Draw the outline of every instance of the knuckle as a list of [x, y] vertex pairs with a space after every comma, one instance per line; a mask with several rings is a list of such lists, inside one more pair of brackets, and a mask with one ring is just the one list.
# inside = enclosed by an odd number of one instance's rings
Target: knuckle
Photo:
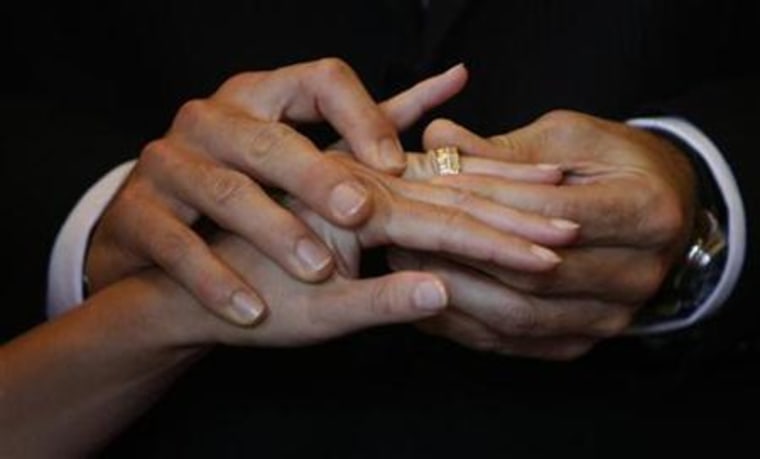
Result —
[[194, 239], [187, 232], [181, 231], [167, 231], [155, 238], [153, 243], [150, 248], [153, 257], [158, 264], [172, 271], [183, 265], [191, 253], [195, 243]]
[[315, 65], [316, 73], [322, 77], [329, 81], [333, 81], [337, 79], [342, 79], [353, 75], [353, 71], [347, 63], [341, 59], [336, 57], [328, 57], [316, 61]]
[[612, 286], [608, 300], [613, 301], [621, 301], [627, 304], [633, 304], [647, 301], [658, 291], [667, 274], [668, 264], [664, 258], [659, 255], [649, 255], [645, 260], [636, 260], [624, 271], [615, 271], [621, 274], [618, 276], [612, 273], [607, 277]]
[[591, 119], [586, 115], [569, 110], [560, 109], [553, 110], [543, 115], [537, 120], [536, 124], [542, 128], [540, 132], [542, 143], [546, 144], [557, 143], [555, 144], [569, 143], [573, 142], [581, 136], [583, 136], [592, 125]]
[[[468, 251], [468, 243], [456, 229], [466, 228], [470, 219], [469, 215], [462, 209], [447, 206], [440, 209], [438, 213], [439, 224], [435, 236], [435, 244], [437, 249], [455, 253], [463, 253]], [[471, 256], [481, 259], [486, 256], [490, 261], [491, 252], [485, 253], [480, 250], [479, 253], [472, 252]]]
[[454, 124], [451, 120], [444, 118], [436, 118], [427, 125], [424, 130], [423, 135], [424, 142], [428, 148], [434, 148], [442, 144], [451, 143], [455, 143], [456, 139], [452, 138], [452, 127]]
[[542, 324], [534, 308], [527, 305], [520, 305], [508, 308], [508, 313], [501, 316], [498, 319], [497, 329], [504, 330], [509, 330], [511, 334], [519, 336], [534, 336], [540, 334], [542, 328]]
[[447, 131], [456, 125], [450, 119], [446, 118], [441, 118], [439, 117], [430, 122], [425, 130], [430, 130], [434, 132], [441, 131]]
[[[373, 316], [382, 317], [392, 316], [394, 311], [393, 305], [395, 304], [394, 297], [398, 296], [392, 284], [386, 280], [383, 280], [374, 284], [370, 292], [369, 303], [370, 310]], [[396, 298], [396, 300], [401, 300], [401, 298]]]
[[632, 319], [630, 314], [622, 311], [624, 307], [620, 307], [620, 311], [610, 314], [602, 319], [595, 322], [591, 328], [591, 332], [594, 336], [602, 338], [610, 338], [620, 335], [629, 325]]
[[586, 121], [587, 118], [583, 115], [575, 111], [564, 109], [554, 109], [540, 116], [537, 121], [539, 123], [554, 127], [560, 127], [568, 125], [572, 125]]
[[236, 93], [247, 88], [251, 87], [261, 80], [262, 76], [262, 72], [241, 72], [230, 77], [224, 82], [221, 88], [227, 91], [231, 91], [232, 93]]
[[[143, 198], [143, 194], [141, 191], [139, 186], [129, 184], [121, 189], [108, 207], [107, 212], [113, 215], [128, 216], [140, 212], [144, 212], [145, 206], [140, 205]], [[126, 226], [134, 221], [130, 218], [123, 218], [123, 222]]]
[[164, 138], [161, 138], [150, 142], [144, 147], [140, 155], [139, 162], [141, 167], [151, 170], [165, 170], [173, 151], [173, 149], [169, 141]]
[[634, 283], [634, 287], [636, 292], [633, 296], [633, 301], [645, 301], [655, 294], [659, 289], [667, 274], [667, 262], [662, 258], [658, 257], [648, 263], [640, 269]]
[[214, 204], [223, 207], [229, 206], [234, 201], [240, 198], [245, 192], [251, 181], [242, 174], [237, 172], [227, 171], [214, 171], [209, 173], [209, 177], [207, 177], [206, 191]]
[[290, 127], [284, 124], [276, 122], [270, 122], [259, 127], [251, 133], [247, 150], [249, 159], [258, 164], [265, 161], [283, 150], [283, 146], [295, 136], [296, 131]]
[[468, 209], [472, 205], [474, 205], [475, 197], [472, 193], [465, 190], [460, 189], [456, 188], [446, 188], [448, 204], [458, 209]]
[[[466, 211], [460, 208], [447, 206], [443, 210], [441, 214], [442, 221], [444, 228], [458, 228], [464, 220], [469, 220], [469, 216]], [[456, 191], [451, 194], [456, 195], [460, 192]]]
[[205, 117], [209, 107], [207, 101], [200, 99], [194, 99], [186, 102], [181, 106], [176, 115], [174, 121], [175, 126], [183, 130], [192, 130], [201, 123]]
[[657, 200], [654, 211], [650, 213], [649, 222], [649, 232], [658, 239], [661, 244], [666, 245], [672, 243], [680, 235], [684, 233], [687, 225], [687, 220], [686, 213], [675, 198], [665, 193], [655, 193], [662, 198]]

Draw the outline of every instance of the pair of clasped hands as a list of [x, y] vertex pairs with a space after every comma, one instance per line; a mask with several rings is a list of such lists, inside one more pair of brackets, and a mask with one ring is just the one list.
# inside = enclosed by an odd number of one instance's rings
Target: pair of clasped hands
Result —
[[[240, 74], [226, 81], [211, 97], [182, 105], [165, 137], [146, 145], [133, 171], [98, 223], [87, 256], [86, 270], [94, 292], [126, 279], [158, 294], [155, 320], [166, 320], [166, 331], [180, 343], [267, 346], [307, 345], [378, 324], [412, 322], [423, 331], [448, 338], [474, 349], [527, 357], [568, 360], [584, 354], [599, 340], [622, 333], [638, 309], [654, 295], [687, 239], [694, 205], [694, 177], [686, 158], [667, 141], [625, 124], [567, 111], [554, 111], [517, 130], [485, 139], [448, 120], [436, 120], [425, 129], [423, 147], [456, 146], [462, 154], [460, 175], [438, 175], [428, 154], [405, 153], [396, 135], [427, 111], [454, 96], [465, 86], [468, 71], [460, 64], [377, 105], [348, 65], [336, 59], [326, 59], [273, 70]], [[362, 250], [385, 245], [392, 273], [374, 278], [357, 277]], [[298, 124], [327, 121], [344, 138], [324, 152], [296, 130]]]

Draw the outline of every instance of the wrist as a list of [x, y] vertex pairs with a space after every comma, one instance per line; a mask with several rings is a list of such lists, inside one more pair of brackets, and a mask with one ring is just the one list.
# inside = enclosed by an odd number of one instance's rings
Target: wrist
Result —
[[[705, 134], [684, 119], [661, 117], [630, 120], [628, 124], [654, 132], [667, 138], [679, 147], [691, 161], [698, 176], [699, 205], [698, 213], [703, 223], [695, 225], [690, 244], [679, 264], [674, 267], [669, 283], [663, 288], [663, 292], [674, 287], [673, 281], [679, 276], [692, 278], [682, 280], [681, 285], [692, 283], [692, 297], [696, 299], [689, 307], [680, 309], [679, 313], [663, 316], [656, 320], [638, 323], [629, 331], [634, 334], [647, 334], [673, 331], [689, 327], [717, 313], [728, 298], [737, 282], [744, 262], [746, 245], [746, 218], [741, 195], [731, 169], [719, 149]], [[700, 268], [694, 270], [694, 262], [699, 259], [704, 260]], [[699, 254], [705, 251], [709, 253], [708, 258]], [[705, 224], [706, 219], [714, 222]]]
[[210, 315], [196, 301], [190, 294], [158, 270], [150, 270], [115, 283], [92, 295], [77, 312], [82, 311], [93, 315], [103, 329], [109, 330], [109, 335], [122, 335], [141, 351], [154, 355], [170, 354], [181, 360], [194, 359], [206, 353], [215, 343], [207, 325]]

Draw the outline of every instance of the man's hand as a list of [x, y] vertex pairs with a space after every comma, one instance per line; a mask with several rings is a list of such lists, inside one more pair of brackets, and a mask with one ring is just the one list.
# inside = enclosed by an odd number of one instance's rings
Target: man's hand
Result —
[[341, 133], [357, 158], [379, 170], [398, 174], [404, 167], [404, 158], [393, 124], [383, 112], [387, 111], [406, 124], [417, 118], [423, 110], [441, 103], [463, 87], [467, 73], [460, 67], [426, 81], [380, 107], [374, 103], [350, 68], [339, 60], [329, 59], [263, 72], [244, 73], [229, 79], [211, 98], [187, 102], [179, 111], [167, 135], [147, 145], [127, 182], [107, 209], [94, 233], [87, 258], [86, 271], [93, 291], [146, 267], [158, 264], [212, 310], [235, 323], [248, 324], [255, 322], [265, 307], [257, 293], [208, 248], [201, 236], [190, 227], [203, 216], [255, 245], [290, 274], [305, 281], [321, 281], [331, 274], [335, 263], [325, 245], [301, 222], [268, 195], [262, 186], [274, 186], [298, 198], [326, 219], [345, 228], [362, 224], [372, 212], [372, 194], [343, 164], [326, 157], [315, 146], [292, 127], [291, 123], [327, 120]]
[[[259, 249], [241, 238], [227, 233], [212, 237], [212, 249], [252, 286], [258, 289], [269, 308], [267, 316], [254, 328], [232, 327], [198, 307], [173, 314], [177, 319], [161, 319], [185, 335], [184, 341], [203, 343], [221, 342], [234, 345], [287, 346], [310, 344], [363, 328], [390, 323], [414, 321], [436, 315], [448, 304], [447, 287], [436, 274], [417, 271], [406, 271], [368, 279], [357, 279], [361, 251], [366, 248], [388, 245], [446, 253], [522, 271], [532, 272], [553, 270], [560, 261], [553, 253], [514, 233], [523, 233], [535, 240], [545, 240], [562, 246], [576, 237], [577, 227], [560, 220], [530, 215], [504, 208], [488, 200], [453, 189], [422, 183], [414, 183], [373, 170], [338, 152], [330, 156], [351, 170], [373, 196], [373, 212], [367, 222], [352, 229], [341, 228], [329, 222], [304, 203], [289, 196], [285, 205], [327, 243], [337, 256], [339, 268], [330, 278], [320, 283], [302, 282], [292, 277]], [[180, 300], [169, 298], [168, 302], [178, 304], [181, 309], [194, 299], [174, 289]], [[498, 161], [477, 159], [471, 163], [480, 166]]]
[[572, 246], [556, 249], [564, 261], [550, 272], [526, 273], [460, 257], [455, 258], [396, 251], [389, 260], [396, 269], [416, 269], [438, 274], [450, 290], [453, 309], [421, 325], [431, 333], [446, 336], [470, 347], [532, 357], [567, 359], [582, 355], [600, 339], [620, 334], [630, 323], [639, 307], [654, 296], [689, 237], [695, 206], [695, 176], [688, 159], [669, 142], [650, 133], [626, 125], [572, 112], [551, 112], [527, 127], [485, 140], [446, 120], [431, 124], [425, 135], [426, 148], [451, 144], [472, 155], [526, 163], [546, 163], [559, 165], [566, 175], [560, 185], [526, 183], [466, 174], [432, 178], [432, 182], [472, 192], [502, 205], [551, 217], [568, 219], [580, 223], [579, 239]]

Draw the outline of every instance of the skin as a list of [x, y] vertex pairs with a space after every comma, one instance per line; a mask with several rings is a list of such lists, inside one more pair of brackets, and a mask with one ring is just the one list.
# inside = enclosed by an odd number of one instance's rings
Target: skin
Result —
[[[468, 75], [461, 65], [423, 82], [378, 106], [373, 103], [352, 71], [341, 61], [325, 60], [264, 72], [245, 73], [229, 79], [211, 98], [188, 102], [180, 109], [167, 135], [146, 146], [129, 178], [108, 207], [94, 231], [86, 259], [86, 268], [92, 292], [149, 266], [159, 266], [197, 296], [210, 310], [236, 324], [251, 325], [261, 318], [266, 308], [260, 295], [212, 253], [193, 226], [202, 216], [257, 246], [294, 277], [309, 282], [324, 281], [334, 270], [335, 260], [320, 238], [262, 188], [272, 185], [303, 202], [328, 221], [343, 228], [358, 228], [387, 210], [376, 212], [373, 206], [387, 206], [392, 198], [379, 175], [357, 177], [353, 164], [322, 153], [292, 126], [297, 122], [330, 121], [345, 138], [336, 145], [390, 179], [401, 169], [384, 166], [378, 159], [396, 156], [369, 147], [383, 143], [372, 139], [395, 139], [395, 130], [409, 126], [425, 111], [455, 95], [463, 86]], [[525, 239], [537, 225], [519, 230], [531, 218], [513, 213], [511, 227], [507, 210], [496, 210], [494, 218], [479, 220], [481, 225], [496, 223], [495, 228], [514, 232], [499, 239], [503, 243], [493, 250], [481, 247], [478, 259], [493, 257], [498, 264], [519, 269], [537, 269], [558, 263], [556, 256]], [[561, 176], [556, 169], [520, 165], [514, 172], [529, 181], [557, 181]], [[388, 221], [399, 242], [407, 231], [404, 227], [421, 220], [413, 217], [417, 207], [407, 206], [403, 218]], [[413, 195], [429, 197], [428, 204], [448, 204], [464, 195], [437, 188], [434, 193], [416, 190]], [[472, 226], [464, 211], [449, 217]], [[490, 214], [480, 209], [487, 204], [482, 200], [473, 208], [482, 217]], [[396, 189], [411, 187], [397, 182]], [[407, 164], [404, 155], [396, 163]]]
[[[257, 315], [255, 326], [242, 327], [228, 322], [228, 316], [204, 302], [208, 295], [198, 295], [198, 285], [173, 271], [146, 267], [133, 260], [152, 256], [150, 249], [167, 250], [157, 246], [142, 246], [138, 229], [154, 231], [158, 241], [172, 241], [176, 231], [189, 231], [195, 210], [170, 206], [178, 196], [157, 187], [150, 174], [134, 174], [110, 208], [97, 232], [92, 250], [111, 250], [112, 259], [98, 259], [102, 254], [91, 254], [87, 267], [93, 275], [104, 269], [104, 278], [123, 277], [99, 288], [80, 306], [0, 347], [0, 457], [80, 457], [94, 452], [152, 404], [190, 366], [216, 345], [301, 347], [368, 327], [399, 322], [416, 322], [442, 312], [449, 303], [449, 291], [441, 278], [431, 273], [408, 270], [370, 279], [354, 278], [362, 249], [387, 243], [417, 251], [434, 250], [519, 270], [544, 271], [555, 269], [560, 258], [530, 240], [534, 239], [562, 246], [577, 238], [577, 225], [508, 209], [470, 193], [430, 183], [414, 183], [363, 165], [338, 152], [319, 157], [322, 168], [340, 172], [366, 190], [370, 199], [366, 218], [350, 228], [332, 222], [316, 208], [292, 196], [276, 207], [328, 246], [349, 244], [350, 252], [341, 252], [337, 269], [319, 283], [297, 279], [280, 258], [243, 235], [221, 229], [201, 239], [202, 251], [189, 251], [169, 260], [192, 265], [211, 259], [236, 276], [240, 283], [257, 292], [269, 308]], [[414, 121], [424, 109], [453, 94], [463, 83], [462, 69], [422, 83], [380, 106], [401, 127]], [[464, 168], [491, 170], [498, 178], [519, 176], [534, 183], [554, 183], [562, 176], [556, 168], [519, 167], [514, 170], [500, 167], [501, 161], [485, 159], [465, 160]], [[166, 150], [162, 156], [185, 158], [174, 163], [186, 177], [195, 177], [192, 167], [212, 161], [179, 148]], [[413, 156], [411, 171], [430, 167]], [[132, 207], [148, 206], [145, 215]], [[216, 280], [212, 264], [207, 279]], [[111, 264], [111, 260], [127, 261], [124, 265]], [[146, 229], [154, 216], [158, 224]]]
[[[462, 208], [476, 195], [503, 206], [499, 211], [484, 211], [476, 206], [476, 218], [513, 236], [556, 248], [564, 262], [548, 272], [537, 274], [504, 260], [481, 260], [485, 253], [443, 257], [425, 253], [393, 251], [389, 260], [393, 266], [435, 272], [445, 278], [457, 308], [419, 327], [432, 333], [442, 335], [473, 348], [530, 357], [569, 359], [585, 354], [598, 340], [622, 334], [640, 306], [653, 296], [688, 238], [694, 206], [693, 172], [682, 154], [666, 141], [635, 128], [573, 112], [556, 111], [515, 132], [484, 139], [446, 120], [433, 123], [425, 135], [424, 146], [457, 145], [472, 157], [465, 162], [465, 174], [455, 177], [434, 177], [430, 162], [424, 156], [410, 156], [403, 176], [407, 181], [423, 180], [460, 193], [437, 189], [435, 197], [419, 190], [398, 192], [432, 204], [448, 193], [443, 205], [458, 202]], [[107, 212], [96, 233], [88, 261], [88, 272], [113, 272], [113, 280], [135, 270], [124, 266], [123, 257], [113, 256], [120, 247], [130, 247], [130, 235], [136, 234], [149, 242], [140, 254], [144, 265], [166, 266], [162, 254], [181, 244], [172, 244], [173, 238], [147, 237], [129, 216], [131, 211], [156, 204], [156, 195], [145, 195], [142, 201], [121, 199], [131, 189], [141, 189], [129, 182], [112, 206], [123, 211]], [[455, 94], [465, 82], [461, 68], [456, 68], [379, 107], [399, 129], [409, 125], [425, 110]], [[225, 283], [205, 269], [205, 260], [195, 251], [183, 250], [170, 260], [188, 261], [203, 275], [204, 282], [168, 271], [201, 298], [212, 296]], [[542, 239], [541, 232], [523, 224], [531, 213], [565, 221], [568, 235], [580, 223], [579, 239], [569, 248], [565, 239]], [[386, 187], [381, 178], [355, 179], [374, 194], [382, 195]], [[286, 224], [319, 240], [298, 218], [277, 206], [276, 213], [289, 215]], [[336, 261], [343, 273], [352, 274], [356, 271], [326, 235], [321, 236], [339, 256]], [[170, 234], [172, 229], [162, 221], [156, 219], [153, 234]], [[298, 155], [277, 158], [287, 169], [296, 168]], [[278, 244], [258, 242], [277, 262], [283, 258], [274, 253]], [[257, 235], [245, 233], [222, 221], [221, 225], [255, 242]], [[180, 155], [172, 170], [181, 170], [193, 162]], [[226, 148], [206, 148], [206, 154], [223, 158]], [[183, 231], [192, 232], [179, 209], [171, 215], [185, 225]], [[351, 161], [333, 161], [333, 168], [351, 169]], [[394, 234], [405, 234], [404, 225], [415, 221], [411, 218], [395, 228]], [[354, 148], [345, 140], [334, 147], [348, 151]], [[314, 204], [295, 193], [289, 193], [310, 208]], [[278, 239], [288, 231], [266, 231]], [[156, 180], [169, 171], [157, 168]], [[317, 206], [315, 212], [334, 226]], [[319, 159], [326, 164], [336, 158], [328, 156]], [[496, 223], [488, 215], [503, 215]], [[153, 166], [149, 156], [140, 162]], [[249, 215], [247, 220], [256, 221], [257, 215]], [[188, 182], [189, 174], [177, 178]], [[515, 219], [504, 218], [511, 211]], [[213, 139], [213, 129], [206, 134]]]
[[[260, 247], [292, 275], [306, 281], [320, 281], [329, 276], [335, 266], [328, 250], [303, 224], [280, 207], [262, 187], [273, 185], [305, 200], [326, 219], [346, 228], [363, 223], [371, 213], [371, 194], [342, 166], [325, 158], [317, 147], [293, 127], [294, 123], [327, 121], [343, 136], [357, 158], [387, 173], [399, 173], [404, 167], [405, 158], [392, 123], [365, 90], [352, 70], [339, 59], [325, 59], [264, 72], [248, 72], [231, 77], [211, 97], [187, 102], [179, 110], [167, 134], [145, 146], [131, 176], [110, 205], [93, 234], [92, 248], [88, 253], [86, 269], [93, 291], [156, 263], [193, 292], [212, 311], [238, 324], [252, 324], [266, 309], [259, 296], [210, 251], [200, 236], [190, 228], [203, 215]], [[435, 104], [459, 83], [453, 79], [454, 84], [432, 94], [428, 104]]]
[[419, 325], [431, 334], [441, 335], [472, 348], [525, 357], [566, 360], [585, 355], [597, 341], [622, 334], [639, 308], [655, 295], [672, 265], [682, 252], [690, 234], [696, 205], [695, 174], [685, 155], [666, 140], [648, 132], [619, 123], [569, 111], [555, 111], [516, 131], [484, 139], [449, 121], [439, 120], [430, 125], [423, 140], [427, 148], [443, 145], [455, 145], [468, 154], [523, 163], [557, 163], [564, 171], [564, 179], [557, 185], [523, 183], [471, 174], [437, 177], [424, 173], [410, 178], [466, 190], [506, 206], [551, 217], [569, 219], [581, 225], [576, 243], [556, 250], [564, 260], [554, 271], [539, 273], [520, 272], [462, 258], [404, 251], [392, 251], [389, 263], [398, 269], [419, 269], [440, 275], [451, 292], [452, 309]]
[[[542, 271], [555, 268], [557, 260], [536, 256], [533, 243], [516, 243], [517, 238], [497, 229], [502, 219], [514, 225], [516, 213], [492, 214], [500, 207], [485, 199], [469, 196], [466, 213], [456, 207], [462, 195], [442, 186], [410, 182], [367, 168], [339, 154], [330, 159], [344, 163], [368, 189], [382, 188], [374, 193], [373, 212], [365, 224], [349, 230], [330, 223], [295, 198], [287, 202], [288, 208], [340, 254], [341, 266], [331, 277], [318, 284], [296, 279], [267, 254], [239, 236], [220, 231], [208, 239], [211, 252], [260, 293], [270, 307], [255, 327], [234, 326], [208, 310], [190, 293], [158, 269], [145, 270], [101, 290], [76, 309], [37, 328], [0, 348], [0, 457], [78, 457], [96, 450], [151, 405], [176, 378], [215, 345], [293, 347], [313, 344], [364, 328], [392, 323], [420, 321], [440, 313], [450, 302], [446, 284], [436, 274], [409, 270], [369, 279], [356, 279], [355, 272], [362, 250], [373, 246], [391, 244], [417, 250], [435, 250], [461, 256], [470, 254], [490, 263], [501, 260], [517, 269]], [[577, 231], [541, 217], [527, 217], [521, 222], [523, 230], [560, 243], [574, 239]], [[428, 201], [416, 201], [406, 195], [424, 194]], [[486, 214], [493, 227], [477, 218]]]

